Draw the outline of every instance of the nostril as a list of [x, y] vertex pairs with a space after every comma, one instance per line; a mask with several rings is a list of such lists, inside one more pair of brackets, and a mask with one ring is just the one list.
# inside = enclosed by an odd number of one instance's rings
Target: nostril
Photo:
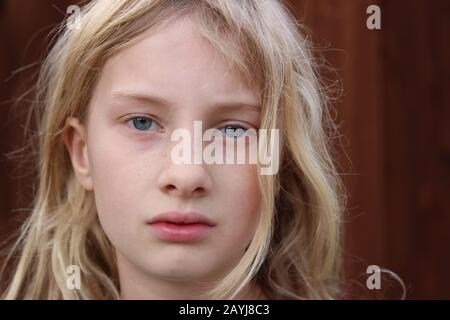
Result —
[[167, 184], [160, 190], [164, 193], [172, 196], [185, 197], [199, 197], [203, 196], [207, 194], [207, 189], [201, 186], [194, 186], [190, 184], [183, 185], [171, 184]]
[[202, 187], [197, 187], [194, 191], [194, 193], [204, 193], [205, 191], [206, 190]]
[[167, 185], [166, 188], [169, 192], [170, 191], [176, 189], [176, 187], [174, 185], [170, 184], [171, 185]]

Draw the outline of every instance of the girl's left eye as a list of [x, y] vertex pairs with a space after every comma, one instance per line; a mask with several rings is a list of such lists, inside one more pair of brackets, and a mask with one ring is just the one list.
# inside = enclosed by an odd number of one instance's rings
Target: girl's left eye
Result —
[[140, 116], [138, 117], [134, 117], [129, 119], [127, 122], [131, 122], [134, 128], [140, 131], [148, 131], [153, 127], [154, 131], [161, 127], [158, 125], [156, 121], [152, 119], [147, 117]]
[[228, 125], [220, 129], [220, 131], [224, 132], [227, 137], [234, 138], [239, 138], [245, 134], [245, 132], [249, 129], [240, 126], [238, 125]]

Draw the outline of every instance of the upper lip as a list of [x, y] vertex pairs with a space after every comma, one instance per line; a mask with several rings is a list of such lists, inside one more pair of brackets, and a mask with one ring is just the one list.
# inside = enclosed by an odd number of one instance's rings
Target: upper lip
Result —
[[202, 214], [195, 212], [187, 212], [171, 211], [169, 212], [161, 213], [150, 219], [148, 222], [150, 224], [161, 222], [166, 222], [178, 224], [191, 224], [195, 223], [204, 224], [211, 226], [213, 226], [216, 224], [211, 220]]

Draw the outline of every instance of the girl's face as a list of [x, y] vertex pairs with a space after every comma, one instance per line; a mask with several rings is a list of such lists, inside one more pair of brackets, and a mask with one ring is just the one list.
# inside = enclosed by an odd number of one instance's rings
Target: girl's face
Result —
[[[159, 280], [192, 283], [197, 280], [216, 280], [237, 263], [244, 253], [254, 234], [259, 217], [260, 203], [256, 166], [252, 164], [175, 164], [171, 158], [171, 150], [177, 143], [170, 139], [172, 130], [184, 127], [194, 138], [194, 120], [202, 121], [202, 129], [216, 128], [221, 130], [228, 125], [258, 129], [261, 114], [258, 107], [260, 103], [258, 90], [247, 85], [243, 78], [193, 29], [195, 25], [189, 17], [180, 17], [152, 34], [148, 33], [141, 41], [125, 49], [106, 62], [90, 102], [86, 127], [75, 125], [76, 120], [70, 120], [79, 138], [73, 146], [81, 151], [71, 151], [72, 163], [83, 186], [94, 191], [98, 214], [103, 229], [116, 249], [120, 276], [124, 277]], [[195, 240], [177, 241], [158, 238], [148, 222], [157, 215], [168, 211], [197, 212], [211, 220], [215, 225], [205, 237]]]

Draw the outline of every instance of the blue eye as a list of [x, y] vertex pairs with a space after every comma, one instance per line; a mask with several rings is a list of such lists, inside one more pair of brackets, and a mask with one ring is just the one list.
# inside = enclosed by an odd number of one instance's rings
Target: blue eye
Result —
[[132, 121], [133, 127], [140, 131], [148, 131], [152, 126], [158, 126], [158, 124], [152, 119], [145, 117], [135, 117], [128, 120], [131, 121]]
[[225, 134], [225, 135], [231, 138], [239, 138], [244, 135], [247, 130], [247, 129], [237, 125], [228, 125], [221, 129], [221, 132], [222, 130]]

